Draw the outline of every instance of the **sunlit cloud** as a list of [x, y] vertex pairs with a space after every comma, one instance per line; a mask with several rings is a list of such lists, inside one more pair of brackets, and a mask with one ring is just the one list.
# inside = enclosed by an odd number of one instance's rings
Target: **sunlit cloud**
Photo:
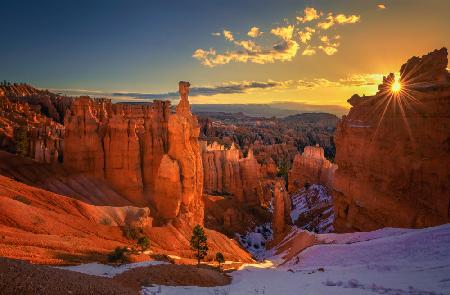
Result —
[[354, 15], [349, 15], [347, 16], [343, 14], [339, 14], [335, 16], [331, 13], [329, 13], [327, 17], [324, 21], [317, 23], [317, 27], [321, 29], [326, 30], [330, 28], [336, 24], [352, 24], [356, 23], [360, 21], [360, 16]]
[[382, 10], [387, 8], [386, 7], [384, 4], [383, 4], [378, 4], [377, 7]]
[[288, 41], [292, 39], [293, 34], [294, 30], [294, 26], [293, 25], [289, 25], [285, 27], [281, 27], [273, 28], [271, 31], [272, 34], [286, 41]]
[[303, 50], [302, 55], [305, 56], [311, 56], [315, 54], [316, 54], [316, 50], [315, 49], [311, 47], [307, 47], [307, 48]]
[[256, 38], [262, 35], [264, 33], [257, 27], [253, 27], [248, 31], [247, 35], [253, 38]]
[[314, 32], [316, 30], [310, 27], [306, 27], [303, 31], [299, 31], [298, 34], [301, 42], [305, 44], [309, 42], [307, 41], [310, 41]]
[[[245, 94], [252, 93], [256, 91], [269, 91], [280, 92], [288, 90], [312, 90], [317, 88], [346, 87], [352, 88], [378, 85], [383, 79], [383, 74], [354, 74], [346, 77], [335, 80], [323, 78], [278, 81], [274, 80], [258, 81], [230, 81], [222, 84], [193, 87], [190, 90], [190, 96], [195, 97], [199, 97], [199, 100], [203, 96], [207, 97], [216, 95], [239, 94]], [[137, 100], [175, 100], [179, 98], [179, 91], [173, 91], [160, 93], [124, 91], [116, 92], [110, 92], [99, 90], [75, 89], [48, 89], [53, 92], [73, 96], [80, 96], [87, 95], [95, 97], [111, 98], [114, 100], [126, 101]]]
[[[331, 38], [325, 35], [318, 35], [322, 32], [336, 25], [358, 23], [361, 17], [357, 15], [334, 14], [331, 12], [324, 17], [324, 13], [308, 6], [304, 11], [304, 15], [297, 17], [297, 25], [291, 24], [274, 27], [267, 31], [281, 40], [275, 41], [267, 34], [257, 40], [240, 40], [230, 31], [225, 29], [223, 32], [218, 34], [223, 36], [226, 40], [233, 44], [233, 48], [222, 50], [216, 50], [215, 48], [205, 49], [200, 48], [194, 51], [192, 57], [200, 61], [201, 64], [210, 67], [232, 63], [252, 63], [261, 64], [291, 61], [297, 54], [300, 50], [302, 56], [309, 56], [314, 55], [319, 51], [329, 55], [337, 54], [340, 43], [336, 41], [341, 37], [338, 34]], [[259, 27], [254, 26], [247, 32], [247, 36], [254, 38], [260, 37], [263, 33]], [[312, 23], [308, 26], [302, 28], [302, 23]]]
[[318, 48], [328, 55], [333, 55], [337, 53], [339, 45], [341, 45], [336, 41], [341, 38], [339, 37], [341, 36], [337, 35], [333, 38], [333, 40], [329, 37], [325, 35], [320, 37], [320, 41], [323, 43]]
[[234, 41], [234, 37], [231, 31], [225, 30], [223, 30], [223, 36], [224, 36], [226, 40], [230, 41]]
[[319, 18], [322, 14], [322, 12], [318, 13], [316, 9], [311, 7], [308, 7], [304, 9], [304, 16], [297, 16], [296, 18], [299, 23], [304, 23], [312, 21]]

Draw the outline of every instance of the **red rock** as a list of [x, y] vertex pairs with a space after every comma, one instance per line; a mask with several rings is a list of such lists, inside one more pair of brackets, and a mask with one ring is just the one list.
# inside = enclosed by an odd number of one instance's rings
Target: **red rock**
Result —
[[284, 185], [282, 182], [279, 181], [275, 183], [273, 191], [273, 208], [272, 227], [274, 236], [274, 240], [278, 241], [288, 229], [287, 224], [289, 224], [290, 219], [291, 203]]
[[[191, 114], [188, 98], [189, 83], [180, 81], [180, 92], [181, 98], [176, 114], [170, 114], [169, 103], [158, 101], [145, 105], [112, 105], [110, 100], [93, 100], [85, 97], [74, 101], [66, 117], [65, 159], [64, 164], [68, 169], [104, 179], [116, 190], [134, 204], [140, 206], [152, 206], [156, 207], [155, 216], [167, 220], [178, 218], [179, 220], [194, 224], [203, 223], [203, 201], [202, 197], [203, 183], [202, 163], [198, 141], [199, 129], [196, 117]], [[169, 187], [166, 182], [172, 183]]]
[[241, 203], [259, 206], [263, 204], [263, 197], [261, 168], [253, 154], [251, 149], [246, 158], [241, 158], [241, 153], [233, 143], [228, 150], [225, 147], [214, 142], [213, 144], [207, 146], [206, 142], [201, 142], [203, 163], [204, 177], [204, 191], [210, 194], [219, 194], [232, 195]]
[[139, 140], [136, 132], [137, 126], [136, 122], [132, 119], [128, 120], [120, 112], [112, 114], [109, 120], [105, 136], [103, 140], [105, 168], [104, 166], [105, 178], [111, 185], [115, 189], [127, 198], [132, 203], [138, 206], [146, 206], [147, 204], [143, 194], [143, 185], [141, 169], [141, 160]]
[[298, 154], [295, 156], [293, 164], [288, 176], [289, 183], [288, 187], [290, 192], [294, 192], [303, 187], [306, 183], [313, 184], [322, 184], [330, 188], [332, 187], [334, 173], [337, 168], [337, 166], [325, 158], [323, 148], [317, 145], [315, 146], [306, 146], [302, 155]]
[[360, 98], [358, 103], [354, 103], [347, 116], [344, 116], [337, 129], [335, 136], [336, 150], [336, 162], [339, 167], [335, 174], [333, 182], [334, 207], [336, 214], [334, 226], [337, 231], [367, 231], [385, 227], [425, 227], [449, 222], [450, 187], [448, 177], [450, 173], [449, 141], [448, 136], [450, 132], [450, 76], [447, 70], [447, 50], [442, 48], [420, 58], [415, 56], [400, 68], [401, 75], [402, 91], [395, 95], [391, 90], [391, 85], [394, 80], [393, 73], [384, 78], [376, 95]]

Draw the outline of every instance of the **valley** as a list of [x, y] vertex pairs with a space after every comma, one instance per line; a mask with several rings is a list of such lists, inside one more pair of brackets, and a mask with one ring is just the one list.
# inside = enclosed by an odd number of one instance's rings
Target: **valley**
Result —
[[[450, 291], [450, 136], [450, 79], [446, 47], [419, 57], [413, 57], [401, 66], [399, 80], [404, 87], [398, 93], [393, 91], [394, 74], [387, 74], [373, 96], [352, 96], [348, 101], [352, 107], [342, 118], [326, 113], [305, 113], [279, 117], [253, 117], [241, 112], [191, 111], [189, 82], [179, 81], [179, 100], [175, 107], [169, 99], [140, 104], [114, 103], [107, 98], [65, 96], [23, 84], [3, 82], [0, 86], [0, 288], [7, 295], [23, 290], [25, 294], [89, 294], [298, 294], [298, 289], [310, 294], [445, 294]], [[193, 246], [193, 231], [198, 226], [205, 231], [207, 252], [199, 258], [200, 249]], [[35, 279], [28, 283], [16, 278], [25, 275]], [[50, 278], [59, 278], [61, 285], [48, 282]]]

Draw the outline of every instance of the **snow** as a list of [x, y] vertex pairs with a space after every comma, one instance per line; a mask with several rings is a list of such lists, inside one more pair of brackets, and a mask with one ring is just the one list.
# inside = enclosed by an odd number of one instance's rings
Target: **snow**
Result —
[[332, 197], [325, 186], [317, 184], [312, 184], [307, 188], [303, 188], [291, 196], [292, 200], [292, 206], [291, 217], [292, 223], [298, 225], [300, 228], [319, 233], [327, 233], [333, 231], [334, 212], [332, 205]]
[[266, 243], [273, 238], [273, 233], [271, 223], [267, 223], [260, 225], [256, 226], [254, 230], [246, 233], [245, 235], [237, 235], [240, 244], [258, 260], [264, 259], [266, 255]]
[[147, 261], [143, 262], [133, 263], [127, 264], [123, 264], [118, 266], [106, 265], [107, 264], [93, 263], [83, 264], [74, 266], [70, 266], [56, 267], [58, 268], [86, 274], [98, 276], [111, 278], [117, 275], [129, 270], [133, 268], [150, 266], [155, 265], [167, 264], [167, 262], [159, 261]]
[[[164, 286], [143, 287], [141, 294], [224, 294], [324, 294], [413, 294], [417, 295], [436, 294], [450, 294], [450, 224], [424, 229], [399, 229], [387, 228], [372, 232], [344, 234], [317, 234], [318, 240], [325, 243], [308, 248], [292, 259], [281, 265], [273, 262], [280, 257], [272, 257], [259, 264], [245, 264], [237, 271], [231, 273], [233, 280], [231, 285], [218, 287], [200, 287], [186, 286], [182, 287]], [[294, 229], [292, 236], [300, 229]]]

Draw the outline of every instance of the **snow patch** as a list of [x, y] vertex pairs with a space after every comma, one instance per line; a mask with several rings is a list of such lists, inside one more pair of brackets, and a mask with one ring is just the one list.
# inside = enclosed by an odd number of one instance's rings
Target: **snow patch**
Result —
[[58, 268], [86, 274], [98, 276], [111, 278], [117, 275], [129, 270], [133, 268], [150, 266], [155, 265], [168, 264], [167, 262], [159, 261], [146, 261], [144, 262], [133, 263], [127, 264], [123, 264], [118, 266], [106, 265], [107, 264], [93, 263], [84, 264], [73, 266], [65, 266], [55, 267]]
[[243, 235], [237, 235], [239, 243], [258, 260], [262, 260], [266, 255], [266, 245], [268, 241], [272, 240], [273, 236], [273, 232], [271, 223], [267, 223], [260, 225], [256, 226], [254, 230], [247, 233]]

